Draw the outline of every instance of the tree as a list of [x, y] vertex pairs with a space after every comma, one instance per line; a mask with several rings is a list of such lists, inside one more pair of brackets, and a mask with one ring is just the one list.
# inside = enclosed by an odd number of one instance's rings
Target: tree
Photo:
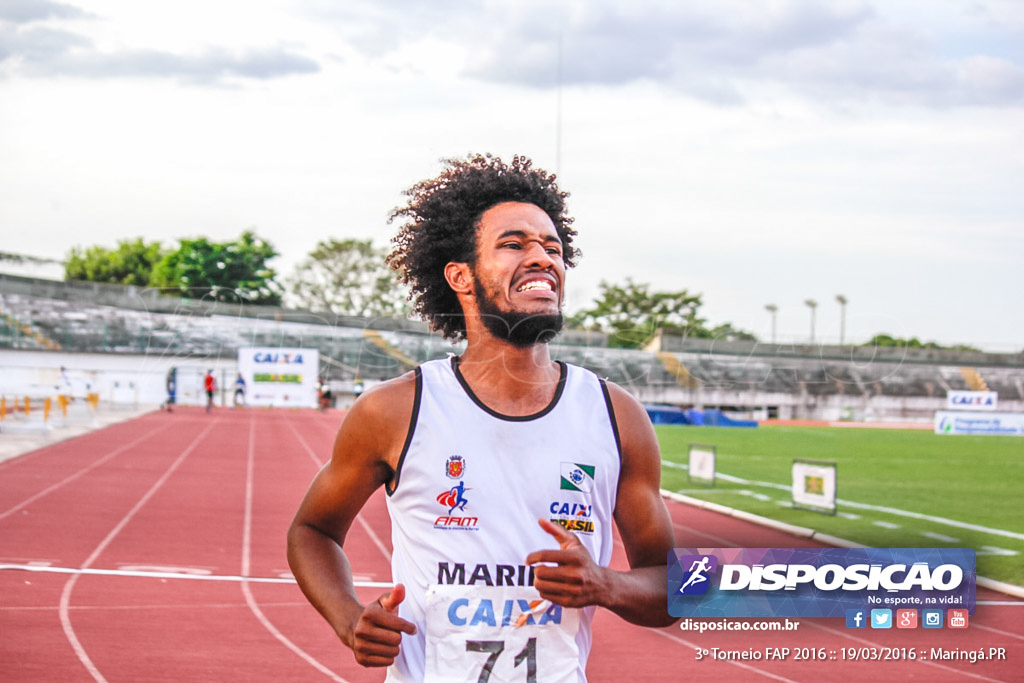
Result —
[[65, 280], [80, 280], [92, 282], [145, 286], [149, 285], [154, 267], [167, 254], [159, 242], [146, 243], [141, 237], [133, 240], [121, 240], [113, 250], [101, 246], [81, 247], [73, 247], [68, 251], [65, 261]]
[[218, 243], [202, 238], [180, 240], [178, 249], [168, 253], [154, 268], [151, 285], [174, 290], [184, 298], [212, 298], [216, 300], [271, 305], [281, 304], [282, 287], [276, 281], [276, 272], [266, 263], [278, 255], [270, 243], [263, 240], [251, 231], [244, 231], [238, 240]]
[[706, 333], [705, 320], [698, 317], [698, 310], [702, 304], [701, 295], [682, 290], [675, 292], [651, 292], [648, 283], [635, 283], [627, 277], [625, 285], [614, 285], [602, 280], [599, 285], [600, 293], [592, 308], [583, 310], [572, 316], [570, 322], [572, 326], [585, 329], [599, 329], [610, 333], [609, 346], [636, 349], [660, 329], [690, 334], [696, 331]]
[[932, 341], [926, 342], [921, 342], [918, 338], [914, 337], [909, 339], [897, 338], [885, 333], [879, 333], [862, 346], [893, 347], [903, 347], [911, 349], [929, 349], [944, 350], [967, 351], [980, 351], [976, 347], [960, 344], [946, 347]]
[[398, 281], [395, 273], [383, 263], [386, 250], [373, 247], [370, 240], [346, 239], [342, 241], [332, 239], [318, 243], [316, 247], [296, 269], [288, 284], [291, 301], [297, 305], [311, 310], [326, 311], [338, 314], [367, 317], [405, 317], [412, 311], [407, 302], [407, 291]]
[[[747, 331], [734, 328], [730, 322], [714, 327], [706, 337], [726, 341], [757, 341], [757, 337], [752, 333]], [[700, 335], [690, 335], [694, 337]]]
[[660, 330], [693, 338], [719, 339], [729, 341], [743, 340], [757, 341], [755, 334], [734, 328], [729, 322], [710, 329], [698, 314], [703, 302], [701, 294], [690, 294], [686, 289], [673, 292], [652, 292], [647, 283], [636, 283], [628, 277], [624, 285], [614, 285], [602, 280], [599, 286], [600, 294], [592, 308], [580, 311], [569, 318], [569, 325], [577, 329], [601, 330], [609, 333], [609, 347], [638, 348]]

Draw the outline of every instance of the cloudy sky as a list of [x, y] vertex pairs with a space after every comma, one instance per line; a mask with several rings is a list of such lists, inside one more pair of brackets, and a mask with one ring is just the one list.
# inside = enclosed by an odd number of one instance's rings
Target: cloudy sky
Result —
[[847, 297], [846, 340], [864, 341], [878, 332], [1005, 351], [1024, 349], [1024, 4], [1016, 0], [691, 0], [684, 2], [625, 0], [309, 0], [238, 2], [215, 0], [0, 0], [0, 250], [59, 259], [76, 244], [113, 246], [122, 238], [230, 240], [252, 227], [282, 253], [273, 265], [286, 276], [320, 239], [359, 237], [384, 245], [394, 231], [386, 219], [407, 186], [440, 170], [439, 159], [474, 152], [527, 155], [559, 176], [575, 218], [584, 259], [570, 275], [568, 309], [587, 306], [602, 280], [648, 282], [658, 289], [701, 292], [705, 318], [771, 337], [770, 304], [776, 304], [779, 341], [807, 342], [814, 298], [817, 341], [839, 341], [839, 293]]

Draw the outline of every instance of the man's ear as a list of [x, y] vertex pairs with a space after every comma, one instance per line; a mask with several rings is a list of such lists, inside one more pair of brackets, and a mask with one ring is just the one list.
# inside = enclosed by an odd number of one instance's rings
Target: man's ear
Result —
[[453, 262], [448, 262], [445, 267], [444, 272], [446, 280], [451, 288], [455, 293], [467, 296], [473, 296], [474, 290], [474, 284], [472, 271], [470, 267], [467, 263]]

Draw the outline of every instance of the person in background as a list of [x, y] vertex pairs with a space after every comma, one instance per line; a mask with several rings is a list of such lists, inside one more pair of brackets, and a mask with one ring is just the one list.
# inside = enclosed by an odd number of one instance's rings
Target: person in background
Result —
[[216, 382], [211, 368], [204, 377], [204, 387], [207, 397], [206, 413], [210, 413], [212, 410], [214, 397], [214, 393], [216, 389]]
[[319, 407], [321, 412], [325, 412], [330, 407], [333, 399], [332, 392], [329, 383], [322, 378], [318, 379], [318, 387]]
[[167, 398], [162, 407], [166, 409], [168, 412], [172, 412], [176, 399], [176, 385], [177, 381], [176, 374], [176, 367], [172, 366], [168, 371], [166, 377], [166, 386]]
[[245, 405], [245, 399], [246, 383], [241, 373], [239, 373], [235, 382], [235, 389], [233, 403], [234, 409]]

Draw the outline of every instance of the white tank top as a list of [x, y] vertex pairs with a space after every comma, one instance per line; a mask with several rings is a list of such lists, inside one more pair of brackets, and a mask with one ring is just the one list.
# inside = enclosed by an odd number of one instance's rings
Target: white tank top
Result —
[[606, 384], [590, 371], [560, 362], [561, 376], [553, 401], [536, 415], [517, 417], [500, 415], [479, 402], [459, 372], [456, 358], [426, 362], [416, 370], [416, 400], [407, 441], [388, 497], [393, 542], [392, 579], [405, 585], [408, 594], [399, 615], [417, 625], [417, 636], [404, 635], [400, 655], [388, 672], [387, 681], [503, 682], [582, 683], [591, 643], [590, 625], [595, 607], [578, 610], [539, 602], [525, 558], [535, 550], [557, 548], [557, 542], [538, 525], [538, 518], [550, 519], [574, 531], [599, 565], [608, 566], [613, 548], [612, 527], [620, 463], [618, 434]]

